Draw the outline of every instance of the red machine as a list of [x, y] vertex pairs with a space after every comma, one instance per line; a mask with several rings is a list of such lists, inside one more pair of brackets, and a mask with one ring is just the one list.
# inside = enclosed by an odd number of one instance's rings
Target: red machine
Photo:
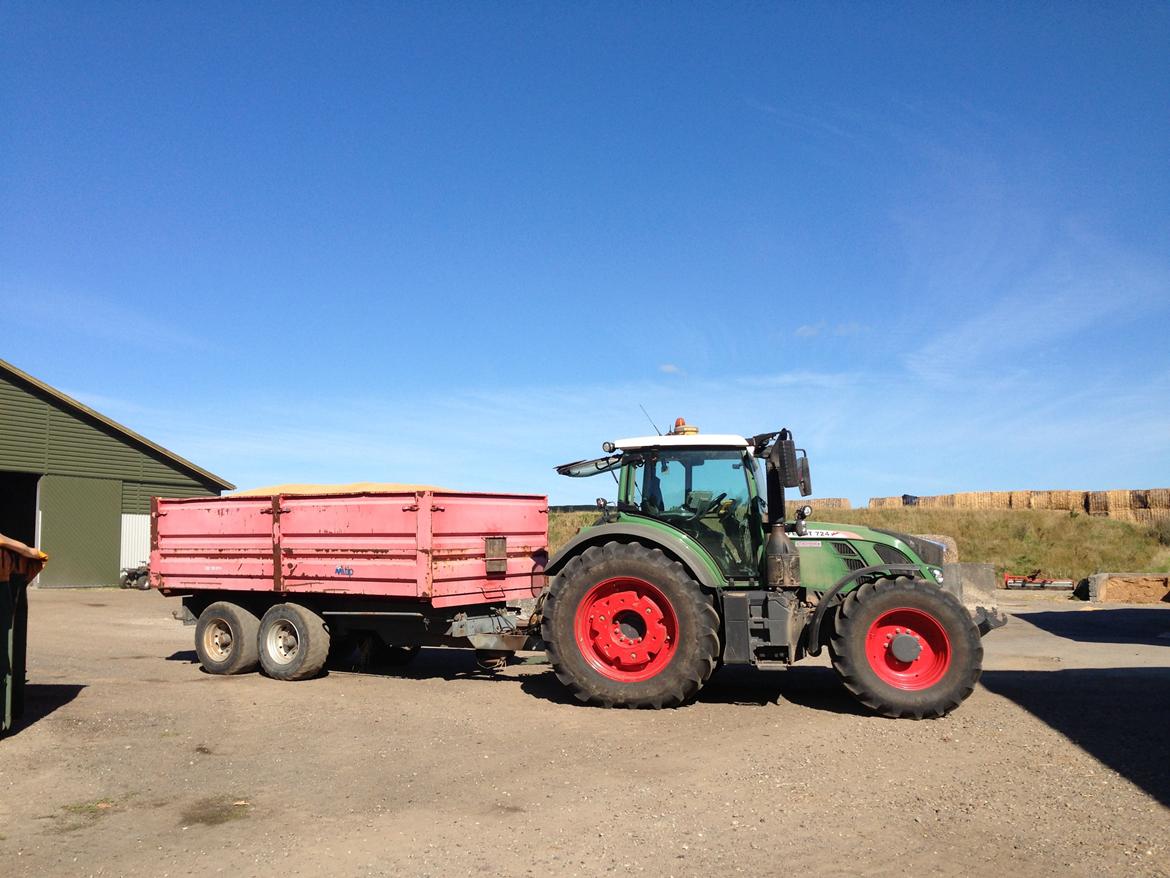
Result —
[[403, 662], [425, 644], [474, 646], [485, 665], [499, 664], [507, 654], [534, 641], [525, 625], [546, 582], [548, 506], [544, 496], [418, 490], [404, 491], [154, 500], [152, 507], [151, 584], [164, 594], [182, 596], [185, 620], [196, 623], [196, 651], [203, 666], [212, 673], [241, 673], [260, 665], [271, 677], [301, 679], [319, 674], [330, 651], [354, 646], [387, 661]]
[[1023, 575], [1008, 573], [1004, 573], [1004, 588], [1016, 590], [1059, 590], [1072, 591], [1077, 583], [1070, 579], [1060, 579], [1044, 578], [1040, 576], [1041, 571], [1037, 570], [1027, 575]]

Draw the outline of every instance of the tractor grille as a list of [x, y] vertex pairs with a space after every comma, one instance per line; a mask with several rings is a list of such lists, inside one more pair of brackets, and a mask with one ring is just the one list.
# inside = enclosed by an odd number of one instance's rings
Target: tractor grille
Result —
[[891, 564], [907, 564], [911, 563], [907, 555], [896, 548], [885, 544], [877, 543], [874, 547], [877, 554], [884, 563]]
[[853, 571], [860, 570], [868, 565], [859, 555], [857, 551], [850, 543], [843, 541], [830, 541], [830, 544], [833, 548], [842, 558], [848, 570]]

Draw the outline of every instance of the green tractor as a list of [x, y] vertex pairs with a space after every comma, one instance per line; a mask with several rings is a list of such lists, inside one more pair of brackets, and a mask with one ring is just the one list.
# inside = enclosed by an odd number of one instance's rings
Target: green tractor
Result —
[[801, 506], [786, 516], [785, 487], [811, 495], [808, 461], [787, 430], [753, 436], [703, 435], [680, 419], [670, 433], [604, 443], [605, 457], [562, 465], [556, 471], [572, 478], [611, 472], [619, 485], [616, 505], [599, 499], [600, 519], [581, 531], [549, 563], [550, 584], [541, 611], [541, 635], [557, 677], [583, 702], [609, 707], [670, 708], [692, 699], [720, 664], [781, 668], [826, 649], [845, 687], [870, 709], [889, 717], [937, 718], [956, 708], [973, 691], [981, 672], [983, 635], [1004, 621], [979, 607], [974, 618], [954, 595], [942, 588], [943, 547], [927, 540], [866, 527], [810, 521], [811, 507]]

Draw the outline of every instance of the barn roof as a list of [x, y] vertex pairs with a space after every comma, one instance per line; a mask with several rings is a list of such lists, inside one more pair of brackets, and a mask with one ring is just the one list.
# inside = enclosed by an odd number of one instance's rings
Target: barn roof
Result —
[[121, 424], [87, 406], [57, 389], [39, 380], [0, 358], [0, 372], [7, 373], [19, 381], [47, 395], [64, 406], [90, 419], [95, 420], [119, 434], [133, 444], [153, 451], [182, 468], [227, 490], [235, 489], [235, 485], [150, 440]]

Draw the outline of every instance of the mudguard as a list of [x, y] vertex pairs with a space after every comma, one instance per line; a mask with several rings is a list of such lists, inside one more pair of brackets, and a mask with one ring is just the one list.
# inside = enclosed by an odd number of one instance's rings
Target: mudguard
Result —
[[567, 543], [550, 561], [545, 573], [552, 577], [573, 557], [592, 545], [600, 545], [615, 539], [621, 542], [638, 542], [644, 545], [659, 548], [668, 555], [677, 558], [704, 588], [717, 589], [724, 587], [726, 583], [715, 562], [704, 549], [685, 537], [653, 526], [626, 522], [618, 522], [593, 526], [583, 530]]

